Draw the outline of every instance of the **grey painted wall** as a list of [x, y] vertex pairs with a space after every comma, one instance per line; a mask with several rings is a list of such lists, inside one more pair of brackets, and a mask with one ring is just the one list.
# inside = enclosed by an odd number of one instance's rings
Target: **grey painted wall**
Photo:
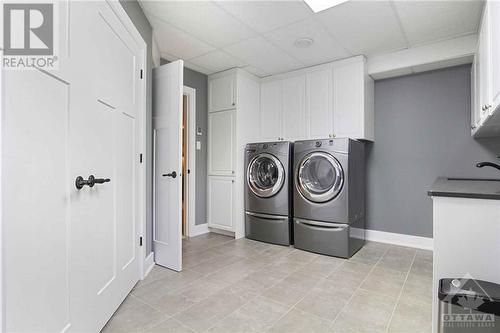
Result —
[[[196, 204], [195, 213], [196, 220], [195, 223], [197, 225], [207, 223], [206, 209], [207, 179], [207, 120], [208, 116], [207, 105], [207, 91], [208, 79], [207, 75], [195, 71], [188, 68], [184, 68], [184, 85], [196, 89], [196, 123], [197, 127], [201, 127], [202, 132], [201, 136], [197, 135], [196, 140], [201, 142], [201, 150], [196, 150], [196, 180], [196, 193], [195, 200]], [[161, 59], [161, 65], [170, 62], [164, 59]]]
[[379, 81], [375, 82], [375, 143], [367, 145], [367, 224], [369, 229], [428, 237], [432, 237], [432, 201], [426, 193], [436, 178], [441, 176], [460, 177], [500, 177], [499, 171], [475, 168], [475, 163], [483, 160], [498, 161], [497, 157], [500, 153], [500, 138], [474, 140], [470, 135], [470, 66], [461, 66], [443, 70]]
[[146, 111], [146, 144], [145, 161], [147, 170], [146, 175], [146, 234], [145, 245], [148, 254], [152, 251], [152, 192], [153, 167], [152, 160], [153, 153], [152, 140], [152, 27], [144, 14], [140, 6], [136, 0], [120, 0], [121, 4], [145, 41], [147, 45], [147, 65], [145, 79], [147, 80], [146, 85], [147, 106]]

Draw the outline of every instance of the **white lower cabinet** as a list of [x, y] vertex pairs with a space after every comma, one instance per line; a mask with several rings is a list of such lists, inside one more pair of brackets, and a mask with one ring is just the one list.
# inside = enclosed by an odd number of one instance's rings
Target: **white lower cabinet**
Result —
[[208, 226], [229, 231], [233, 231], [234, 225], [233, 221], [234, 213], [233, 206], [234, 208], [234, 187], [235, 181], [234, 177], [214, 176], [209, 176], [207, 185], [208, 189]]

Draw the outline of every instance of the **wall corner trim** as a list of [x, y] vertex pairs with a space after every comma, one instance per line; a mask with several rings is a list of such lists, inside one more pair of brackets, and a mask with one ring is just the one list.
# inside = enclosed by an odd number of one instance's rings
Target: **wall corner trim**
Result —
[[410, 247], [420, 249], [429, 250], [433, 250], [433, 238], [402, 234], [381, 231], [365, 229], [365, 237], [367, 241], [371, 241], [389, 244]]
[[147, 276], [152, 270], [155, 265], [154, 256], [154, 252], [151, 252], [144, 260], [144, 274], [142, 278], [142, 280], [146, 278]]

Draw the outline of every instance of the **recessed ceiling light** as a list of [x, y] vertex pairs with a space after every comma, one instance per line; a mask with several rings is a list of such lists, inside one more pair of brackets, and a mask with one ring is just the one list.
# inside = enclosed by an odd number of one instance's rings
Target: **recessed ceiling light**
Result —
[[314, 40], [312, 38], [306, 37], [302, 37], [304, 38], [298, 38], [294, 43], [295, 46], [301, 48], [306, 48], [313, 44]]
[[316, 13], [324, 10], [338, 5], [348, 1], [349, 0], [304, 0], [306, 4], [310, 7], [313, 12]]

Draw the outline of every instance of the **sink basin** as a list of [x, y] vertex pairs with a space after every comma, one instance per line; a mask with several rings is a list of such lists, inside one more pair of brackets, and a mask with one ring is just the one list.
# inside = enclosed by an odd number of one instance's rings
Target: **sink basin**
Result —
[[491, 181], [500, 182], [500, 179], [496, 179], [482, 178], [447, 178], [448, 181]]

